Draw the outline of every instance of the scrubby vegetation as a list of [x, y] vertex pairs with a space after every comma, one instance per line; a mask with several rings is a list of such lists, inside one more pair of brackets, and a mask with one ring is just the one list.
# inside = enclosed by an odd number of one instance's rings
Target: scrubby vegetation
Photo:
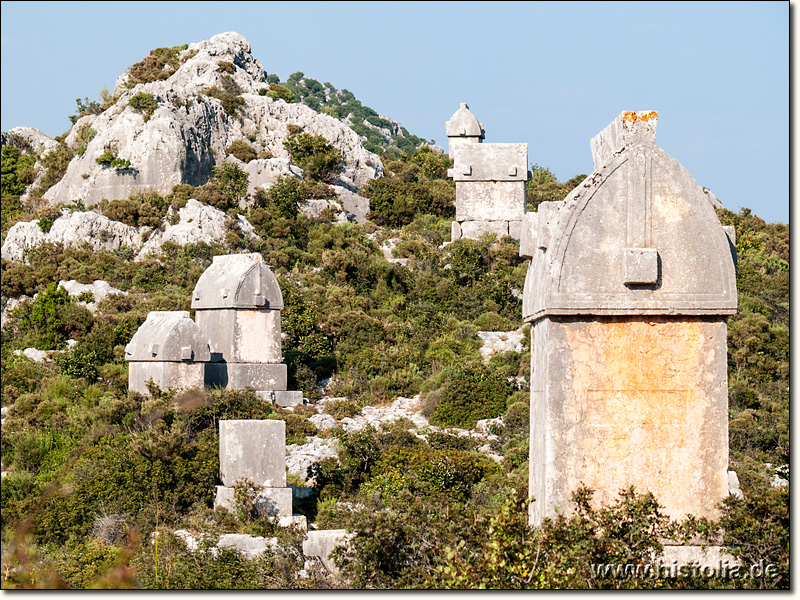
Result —
[[280, 98], [288, 102], [300, 102], [320, 113], [327, 114], [346, 122], [357, 133], [366, 138], [365, 148], [378, 154], [385, 153], [395, 159], [411, 153], [429, 142], [411, 134], [404, 127], [399, 126], [378, 114], [375, 110], [365, 106], [348, 90], [338, 90], [331, 84], [327, 82], [323, 84], [316, 80], [305, 76], [303, 72], [297, 72], [290, 75], [286, 83], [282, 86], [277, 75], [268, 75], [269, 88], [264, 88], [264, 94], [276, 99]]
[[[341, 161], [330, 145], [296, 129], [287, 144], [307, 178], [282, 178], [247, 202], [247, 174], [235, 164], [221, 163], [204, 186], [177, 185], [168, 196], [143, 191], [124, 200], [102, 201], [95, 209], [128, 225], [158, 227], [191, 197], [229, 212], [229, 233], [223, 244], [165, 245], [163, 255], [134, 262], [130, 248], [111, 252], [47, 245], [31, 250], [25, 263], [2, 261], [2, 302], [29, 297], [9, 312], [1, 343], [2, 406], [9, 408], [0, 443], [3, 471], [1, 506], [4, 587], [289, 588], [350, 587], [403, 588], [472, 588], [789, 587], [789, 491], [770, 486], [770, 478], [789, 461], [789, 226], [766, 223], [746, 210], [718, 215], [737, 230], [739, 311], [728, 323], [731, 467], [738, 472], [747, 499], [726, 499], [720, 521], [669, 522], [651, 495], [623, 489], [616, 505], [593, 508], [590, 489], [574, 492], [575, 511], [533, 529], [527, 526], [530, 347], [527, 327], [521, 352], [502, 353], [483, 363], [477, 331], [519, 328], [526, 265], [513, 238], [448, 241], [455, 189], [446, 176], [449, 159], [426, 148], [384, 158], [387, 174], [361, 191], [372, 200], [368, 223], [335, 225], [329, 212], [311, 219], [299, 209], [308, 198], [337, 198], [329, 185]], [[421, 394], [424, 415], [441, 430], [412, 433], [409, 420], [347, 434], [342, 427], [321, 431], [308, 419], [311, 410], [279, 410], [248, 390], [128, 393], [124, 347], [151, 310], [190, 310], [191, 290], [215, 255], [233, 252], [260, 252], [279, 278], [285, 305], [281, 316], [289, 384], [315, 403], [323, 393], [342, 398], [326, 406], [336, 419], [357, 415], [363, 407]], [[324, 459], [311, 468], [312, 497], [293, 507], [323, 528], [349, 528], [356, 533], [348, 550], [338, 551], [339, 579], [305, 567], [300, 534], [257, 516], [248, 505], [248, 485], [240, 486], [238, 515], [211, 509], [219, 468], [216, 423], [225, 418], [284, 419], [289, 443], [303, 443], [311, 434], [335, 438], [339, 457]], [[745, 579], [621, 577], [592, 569], [591, 564], [646, 564], [665, 541], [692, 538], [725, 545], [747, 565], [763, 560], [776, 566], [778, 576]], [[2, 152], [3, 233], [21, 216], [51, 223], [61, 209], [18, 200], [34, 179], [33, 151], [7, 145]], [[181, 528], [205, 536], [200, 548], [208, 548], [226, 531], [280, 537], [279, 547], [252, 561], [232, 551], [192, 553], [172, 532]], [[98, 301], [94, 312], [56, 285], [61, 279], [88, 283], [100, 278], [127, 292]], [[535, 167], [528, 191], [532, 203], [563, 198], [583, 177], [559, 183], [545, 167]], [[503, 458], [497, 463], [458, 430], [501, 415], [491, 429], [490, 450]], [[260, 239], [244, 237], [235, 224], [239, 211], [252, 223]], [[227, 150], [245, 163], [254, 151], [244, 140]], [[38, 363], [17, 352], [30, 347], [49, 352], [49, 359]], [[403, 265], [386, 260], [380, 246], [390, 240]], [[56, 170], [67, 154], [56, 154], [44, 168]], [[302, 76], [290, 80], [317, 89]]]

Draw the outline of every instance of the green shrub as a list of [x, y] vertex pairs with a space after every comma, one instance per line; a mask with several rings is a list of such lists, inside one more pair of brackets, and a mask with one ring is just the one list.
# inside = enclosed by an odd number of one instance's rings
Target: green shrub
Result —
[[234, 73], [236, 67], [232, 62], [228, 61], [219, 61], [217, 64], [218, 70], [225, 73], [230, 74]]
[[243, 91], [230, 75], [225, 74], [220, 77], [222, 88], [215, 86], [202, 90], [203, 94], [220, 100], [222, 106], [226, 114], [232, 118], [237, 118], [241, 113], [241, 107], [246, 103], [242, 95]]
[[155, 81], [162, 81], [167, 79], [175, 72], [182, 62], [178, 57], [180, 53], [188, 48], [187, 44], [178, 46], [174, 46], [170, 48], [162, 47], [151, 50], [149, 55], [140, 61], [131, 66], [126, 83], [126, 87], [130, 89], [141, 83], [149, 83]]
[[437, 400], [435, 407], [428, 402], [427, 410], [431, 413], [430, 420], [432, 424], [448, 427], [473, 428], [478, 420], [497, 417], [505, 413], [507, 397], [513, 392], [514, 386], [502, 375], [490, 370], [481, 363], [474, 362], [462, 367], [452, 367], [442, 372], [438, 377], [443, 382], [438, 395], [429, 396], [428, 401]]
[[[220, 167], [213, 167], [213, 176], [211, 182], [214, 185], [223, 193], [227, 201], [224, 211], [228, 208], [237, 208], [242, 201], [246, 199], [247, 195], [249, 175], [237, 165], [232, 163], [225, 163]], [[217, 208], [223, 208], [219, 205], [216, 205]]]
[[232, 155], [243, 162], [248, 163], [257, 158], [257, 154], [254, 148], [249, 144], [243, 140], [236, 140], [226, 149], [226, 155]]
[[128, 105], [137, 112], [141, 113], [146, 123], [158, 107], [158, 102], [152, 93], [138, 93], [129, 100]]
[[30, 191], [30, 195], [34, 199], [42, 198], [45, 192], [62, 179], [66, 172], [69, 163], [75, 155], [74, 151], [64, 144], [62, 142], [59, 146], [41, 157], [40, 161], [45, 171], [36, 187]]
[[305, 133], [294, 133], [284, 142], [284, 146], [289, 153], [293, 163], [303, 169], [305, 178], [311, 180], [318, 180], [327, 183], [334, 183], [343, 169], [343, 158], [341, 152], [330, 144], [324, 137]]
[[286, 87], [274, 82], [270, 84], [268, 89], [263, 89], [258, 92], [262, 95], [265, 95], [275, 100], [281, 99], [288, 103], [293, 103], [297, 102], [295, 95]]

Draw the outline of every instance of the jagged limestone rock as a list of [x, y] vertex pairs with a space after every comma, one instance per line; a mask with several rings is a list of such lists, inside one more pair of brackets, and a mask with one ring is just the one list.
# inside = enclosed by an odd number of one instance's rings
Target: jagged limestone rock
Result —
[[[67, 138], [68, 144], [75, 145], [77, 129], [86, 123], [97, 132], [83, 154], [72, 159], [62, 180], [46, 192], [45, 198], [54, 204], [71, 202], [81, 198], [87, 207], [103, 199], [123, 199], [140, 189], [151, 189], [165, 195], [179, 182], [197, 186], [206, 183], [212, 175], [212, 168], [226, 159], [226, 149], [236, 140], [252, 139], [256, 150], [270, 152], [276, 159], [289, 159], [283, 143], [289, 137], [288, 124], [298, 125], [307, 133], [322, 135], [344, 154], [344, 169], [340, 184], [355, 190], [384, 171], [380, 159], [363, 148], [360, 136], [341, 121], [300, 104], [290, 104], [258, 94], [258, 90], [268, 86], [263, 67], [250, 53], [250, 44], [238, 33], [228, 32], [191, 45], [179, 55], [183, 64], [167, 79], [126, 88], [127, 74], [122, 74], [115, 87], [116, 103], [99, 115], [80, 119]], [[221, 101], [202, 92], [213, 87], [222, 88], [225, 77], [230, 77], [242, 91], [243, 105], [239, 116], [235, 118], [225, 113]], [[151, 93], [159, 105], [148, 119], [128, 105], [134, 95]], [[119, 169], [98, 164], [95, 159], [108, 150], [131, 163], [129, 168]], [[236, 66], [230, 75], [219, 68], [221, 60]], [[271, 165], [257, 163], [251, 167], [257, 171]]]
[[[165, 242], [173, 242], [180, 245], [195, 244], [201, 242], [210, 243], [222, 243], [228, 230], [226, 226], [227, 216], [223, 211], [190, 198], [184, 207], [177, 211], [179, 221], [175, 224], [169, 224], [169, 220], [173, 213], [172, 209], [168, 212], [166, 225], [163, 231], [156, 231], [145, 242], [135, 259], [139, 261], [149, 255], [158, 255]], [[237, 223], [243, 234], [252, 237], [257, 237], [252, 226], [243, 215], [238, 215]]]
[[3, 259], [13, 261], [23, 261], [26, 251], [46, 242], [63, 244], [65, 246], [80, 246], [86, 243], [95, 251], [103, 250], [112, 251], [122, 246], [134, 248], [140, 247], [152, 228], [146, 227], [138, 228], [111, 220], [106, 217], [90, 211], [84, 212], [71, 212], [64, 210], [61, 217], [55, 220], [47, 233], [43, 232], [37, 220], [17, 223], [11, 227], [0, 251]]

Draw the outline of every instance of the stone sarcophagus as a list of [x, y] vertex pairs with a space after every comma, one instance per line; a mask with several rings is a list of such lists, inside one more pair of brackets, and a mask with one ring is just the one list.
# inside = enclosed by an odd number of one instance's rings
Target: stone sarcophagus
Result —
[[484, 128], [469, 110], [466, 104], [462, 103], [459, 109], [446, 124], [446, 131], [449, 141], [450, 156], [455, 164], [447, 173], [456, 183], [456, 219], [451, 225], [451, 241], [462, 238], [477, 239], [486, 233], [495, 233], [498, 237], [507, 235], [520, 240], [520, 225], [525, 209], [525, 183], [528, 179], [527, 158], [527, 143], [482, 143], [484, 136]]
[[165, 391], [169, 388], [179, 389], [202, 388], [204, 384], [204, 361], [208, 361], [210, 357], [208, 344], [198, 327], [185, 311], [155, 311], [149, 313], [145, 321], [125, 348], [125, 357], [129, 364], [129, 389], [144, 394], [148, 394], [147, 384], [151, 379], [160, 389]]
[[572, 492], [582, 484], [596, 490], [594, 500], [599, 504], [615, 500], [620, 489], [633, 485], [640, 491], [651, 491], [671, 517], [716, 515], [716, 504], [728, 494], [728, 444], [726, 318], [737, 310], [734, 234], [721, 226], [707, 195], [679, 163], [654, 144], [657, 116], [654, 112], [624, 112], [592, 141], [595, 171], [563, 201], [541, 203], [538, 213], [529, 213], [523, 218], [520, 255], [531, 258], [523, 298], [523, 318], [532, 324], [531, 428], [529, 490], [534, 500], [530, 506], [530, 523], [536, 525], [544, 518], [570, 509]]
[[259, 253], [215, 256], [212, 264], [201, 276], [193, 292], [192, 303], [198, 327], [209, 342], [211, 358], [205, 369], [205, 385], [237, 389], [249, 387], [266, 394], [281, 405], [302, 403], [302, 392], [287, 392], [287, 367], [282, 362], [281, 339], [281, 311], [283, 307], [283, 297], [277, 280]]
[[286, 485], [285, 422], [278, 420], [219, 420], [219, 442], [220, 472], [223, 485], [216, 488], [215, 507], [223, 507], [235, 513], [235, 484], [247, 481], [251, 482], [259, 488], [255, 501], [256, 506], [263, 515], [292, 516], [292, 489]]

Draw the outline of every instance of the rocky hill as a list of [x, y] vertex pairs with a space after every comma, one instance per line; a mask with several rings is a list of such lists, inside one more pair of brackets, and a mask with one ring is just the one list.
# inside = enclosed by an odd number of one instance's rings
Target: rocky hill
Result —
[[[336, 184], [352, 192], [384, 172], [379, 157], [364, 148], [362, 138], [342, 121], [298, 103], [290, 103], [265, 95], [269, 85], [263, 66], [252, 56], [248, 40], [236, 33], [227, 31], [208, 40], [153, 53], [118, 77], [113, 96], [100, 113], [80, 116], [63, 142], [74, 154], [62, 178], [43, 194], [51, 204], [67, 204], [80, 199], [88, 207], [104, 199], [125, 199], [137, 190], [150, 189], [165, 195], [177, 184], [203, 185], [212, 175], [212, 168], [224, 161], [236, 162], [249, 173], [251, 191], [260, 186], [268, 186], [280, 175], [301, 176], [302, 170], [292, 164], [284, 143], [294, 130], [321, 136], [342, 153], [344, 168]], [[245, 163], [227, 153], [233, 142], [244, 141], [254, 148], [258, 157]], [[54, 142], [36, 135], [35, 145], [53, 151]]]

